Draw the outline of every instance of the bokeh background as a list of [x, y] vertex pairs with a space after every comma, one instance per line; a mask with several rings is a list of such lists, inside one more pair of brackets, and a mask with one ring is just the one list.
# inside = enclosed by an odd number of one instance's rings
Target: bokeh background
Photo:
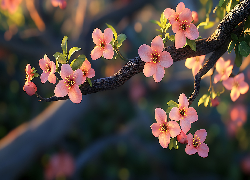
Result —
[[[166, 7], [175, 9], [179, 1], [154, 0], [67, 0], [67, 6], [63, 9], [53, 6], [50, 0], [22, 0], [14, 13], [0, 7], [0, 140], [0, 179], [38, 180], [43, 179], [186, 179], [249, 179], [250, 169], [250, 150], [249, 93], [243, 95], [233, 104], [230, 98], [230, 91], [226, 91], [219, 98], [219, 105], [215, 107], [198, 106], [198, 99], [208, 91], [210, 77], [203, 78], [199, 97], [192, 104], [198, 114], [199, 120], [192, 124], [191, 134], [200, 129], [206, 129], [208, 134], [205, 142], [209, 147], [209, 154], [207, 158], [201, 158], [197, 154], [190, 156], [185, 153], [185, 145], [179, 144], [179, 150], [163, 149], [151, 132], [150, 125], [155, 122], [154, 113], [155, 108], [160, 107], [166, 111], [168, 100], [178, 101], [179, 94], [184, 93], [189, 97], [193, 90], [193, 81], [192, 70], [185, 68], [185, 60], [175, 63], [166, 70], [165, 76], [160, 83], [155, 83], [152, 77], [146, 78], [142, 73], [133, 77], [121, 87], [112, 91], [100, 92], [84, 96], [81, 104], [75, 105], [70, 100], [50, 103], [44, 102], [39, 102], [36, 96], [29, 96], [22, 90], [25, 82], [25, 67], [28, 63], [42, 73], [38, 62], [46, 53], [51, 60], [55, 60], [53, 56], [54, 52], [61, 52], [60, 44], [64, 35], [69, 36], [68, 49], [75, 46], [83, 49], [74, 54], [75, 59], [79, 54], [85, 54], [90, 61], [97, 75], [92, 79], [111, 76], [119, 70], [126, 62], [118, 58], [114, 60], [106, 60], [101, 58], [93, 62], [90, 57], [90, 53], [94, 46], [91, 34], [96, 27], [103, 31], [107, 27], [105, 23], [112, 25], [118, 33], [124, 33], [127, 37], [120, 50], [124, 56], [131, 59], [138, 56], [138, 49], [141, 44], [150, 44], [152, 39], [157, 35], [157, 25], [150, 22], [150, 20], [159, 20], [161, 14]], [[205, 0], [183, 0], [187, 8], [198, 12], [200, 22], [205, 21], [209, 2]], [[41, 84], [40, 78], [36, 78], [32, 81], [37, 85], [39, 94], [44, 97], [54, 96], [54, 85], [49, 83]], [[217, 26], [216, 14], [210, 13], [210, 20], [214, 23], [212, 27], [206, 29], [200, 26], [199, 33], [204, 38], [209, 37]], [[250, 70], [247, 66], [250, 60], [247, 56], [244, 60], [245, 66], [243, 70], [246, 82], [250, 83]], [[234, 62], [235, 54], [224, 53], [223, 58]], [[223, 86], [219, 83], [215, 87], [216, 91], [222, 91]], [[214, 9], [219, 1], [214, 1], [210, 6]], [[240, 69], [235, 67], [233, 71], [236, 75]]]

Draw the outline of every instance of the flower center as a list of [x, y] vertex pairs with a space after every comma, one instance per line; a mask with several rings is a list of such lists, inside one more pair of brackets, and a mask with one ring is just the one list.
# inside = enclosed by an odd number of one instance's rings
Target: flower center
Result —
[[195, 58], [196, 62], [200, 62], [200, 58], [198, 57]]
[[182, 119], [186, 116], [187, 116], [186, 112], [188, 111], [184, 108], [186, 107], [181, 108], [183, 109], [179, 109], [179, 112], [182, 117]]
[[150, 55], [152, 55], [151, 59], [153, 63], [161, 62], [157, 59], [159, 59], [160, 54], [156, 52], [155, 52]]
[[234, 86], [237, 88], [239, 85], [239, 83], [238, 82], [234, 82]]
[[168, 127], [167, 126], [166, 124], [162, 124], [160, 125], [161, 129], [160, 127], [160, 132], [167, 132]]
[[68, 89], [72, 89], [71, 88], [75, 83], [74, 79], [75, 77], [70, 75], [66, 77], [65, 78], [64, 84], [65, 82], [67, 87], [68, 85]]
[[195, 147], [199, 147], [200, 143], [201, 145], [200, 139], [196, 134], [193, 139], [193, 146]]
[[88, 70], [82, 70], [83, 74], [83, 76], [86, 76], [88, 72]]
[[51, 72], [51, 68], [49, 64], [46, 64], [46, 68], [45, 72], [48, 73], [46, 72]]
[[184, 31], [189, 27], [190, 27], [188, 24], [187, 20], [183, 20], [185, 21], [181, 21], [180, 25], [180, 29], [184, 30]]

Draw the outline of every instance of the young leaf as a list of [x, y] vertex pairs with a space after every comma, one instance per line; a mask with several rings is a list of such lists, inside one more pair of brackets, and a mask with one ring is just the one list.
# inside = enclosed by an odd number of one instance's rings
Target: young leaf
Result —
[[167, 103], [168, 106], [173, 107], [178, 107], [178, 105], [175, 101], [171, 100]]
[[238, 38], [236, 34], [232, 33], [231, 36], [232, 39], [236, 41], [238, 40]]
[[90, 86], [92, 87], [92, 83], [90, 78], [86, 77], [88, 78], [86, 78]]
[[81, 50], [81, 48], [76, 47], [72, 47], [69, 51], [68, 59], [70, 59], [70, 58], [73, 54], [75, 52]]
[[250, 48], [246, 42], [245, 41], [241, 41], [239, 44], [239, 51], [242, 56], [247, 57], [250, 53]]
[[189, 40], [187, 37], [186, 39], [187, 45], [189, 45], [192, 50], [195, 51], [196, 51], [196, 45], [195, 40]]
[[172, 35], [168, 37], [169, 40], [173, 42], [175, 41], [175, 35]]
[[220, 8], [223, 4], [225, 0], [220, 0], [219, 2], [219, 6]]
[[170, 140], [169, 147], [170, 151], [174, 146], [174, 138], [172, 138]]
[[159, 21], [153, 20], [151, 20], [149, 21], [155, 24], [156, 24], [161, 27], [161, 23]]
[[115, 29], [110, 25], [106, 23], [106, 24], [112, 31], [114, 35], [115, 39], [116, 41], [117, 39], [117, 33]]
[[69, 37], [65, 36], [64, 37], [61, 44], [62, 50], [64, 55], [65, 54], [66, 56], [67, 52], [67, 42], [68, 38]]
[[120, 47], [122, 44], [125, 39], [126, 41], [126, 37], [127, 38], [125, 34], [119, 34], [117, 38], [118, 44], [117, 42], [117, 47]]
[[205, 99], [209, 96], [206, 94], [205, 94], [199, 99], [198, 104], [199, 107], [200, 105], [200, 104], [204, 103]]
[[66, 59], [64, 55], [62, 53], [56, 52], [53, 56], [57, 59], [55, 60], [62, 64], [65, 64], [66, 63]]
[[86, 56], [84, 55], [79, 55], [77, 58], [72, 61], [70, 65], [72, 68], [72, 70], [76, 70], [80, 68], [82, 64], [85, 60]]
[[204, 101], [204, 106], [207, 107], [210, 99], [210, 96], [206, 97], [206, 99]]
[[232, 40], [234, 41], [231, 41], [228, 47], [228, 53], [231, 53], [235, 46], [236, 42], [237, 41]]

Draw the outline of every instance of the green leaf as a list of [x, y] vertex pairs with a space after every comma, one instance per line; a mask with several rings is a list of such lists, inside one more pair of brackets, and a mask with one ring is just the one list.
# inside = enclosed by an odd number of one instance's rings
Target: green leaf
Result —
[[235, 46], [236, 45], [236, 41], [232, 40], [234, 41], [231, 41], [228, 47], [228, 53], [231, 53]]
[[37, 73], [34, 73], [34, 76], [32, 77], [38, 77], [41, 76]]
[[204, 27], [204, 29], [208, 29], [213, 27], [214, 26], [214, 22], [211, 22], [211, 21], [207, 23]]
[[90, 78], [86, 77], [88, 78], [86, 78], [90, 86], [92, 87], [92, 83]]
[[117, 39], [117, 33], [115, 29], [110, 25], [106, 23], [106, 24], [112, 31], [114, 35], [115, 39], [116, 41]]
[[189, 45], [192, 50], [195, 51], [196, 51], [196, 45], [195, 40], [189, 40], [187, 37], [186, 39], [187, 45]]
[[178, 149], [178, 143], [175, 139], [174, 146], [175, 147], [173, 148]]
[[167, 21], [167, 19], [166, 19], [163, 11], [160, 18], [161, 27], [164, 27]]
[[70, 58], [74, 53], [75, 52], [81, 50], [81, 48], [76, 47], [72, 47], [69, 51], [68, 59], [70, 59]]
[[161, 28], [161, 23], [159, 21], [155, 20], [151, 20], [149, 21], [160, 26]]
[[122, 44], [125, 39], [126, 41], [126, 37], [127, 38], [125, 34], [119, 34], [117, 38], [118, 44], [117, 42], [117, 47], [120, 47]]
[[64, 37], [61, 44], [62, 50], [64, 55], [68, 54], [67, 53], [67, 42], [68, 38], [69, 37], [65, 36]]
[[55, 60], [62, 64], [65, 64], [66, 62], [65, 54], [64, 56], [62, 53], [56, 52], [53, 56], [57, 59]]
[[77, 58], [72, 61], [70, 65], [72, 68], [72, 70], [76, 70], [80, 68], [82, 64], [85, 60], [86, 56], [84, 55], [79, 55]]
[[205, 94], [199, 99], [198, 104], [199, 107], [200, 105], [200, 104], [204, 103], [205, 99], [209, 96], [206, 94]]
[[232, 39], [236, 41], [238, 40], [238, 38], [236, 34], [232, 33], [231, 36]]
[[207, 107], [210, 99], [210, 96], [208, 96], [204, 101], [204, 106]]
[[250, 53], [250, 48], [246, 42], [245, 41], [241, 41], [239, 44], [239, 51], [242, 56], [247, 57]]
[[219, 2], [219, 6], [220, 8], [223, 4], [225, 0], [220, 0]]
[[235, 59], [235, 63], [237, 67], [240, 67], [242, 63], [242, 59], [243, 59], [242, 55], [240, 54], [238, 48], [239, 50], [239, 45], [237, 45], [235, 49], [236, 58]]
[[168, 37], [169, 40], [173, 42], [175, 41], [175, 35], [172, 35]]
[[168, 106], [173, 107], [178, 107], [178, 105], [175, 101], [171, 100], [167, 103]]
[[206, 12], [209, 14], [211, 12], [213, 4], [213, 1], [209, 0], [206, 5]]
[[174, 146], [174, 138], [172, 138], [170, 140], [169, 147], [170, 151]]

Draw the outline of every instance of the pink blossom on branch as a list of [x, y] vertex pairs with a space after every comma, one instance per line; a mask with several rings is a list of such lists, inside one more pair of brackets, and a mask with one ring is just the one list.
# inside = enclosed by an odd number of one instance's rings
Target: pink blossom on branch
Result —
[[236, 101], [239, 98], [240, 94], [244, 94], [249, 90], [249, 86], [244, 80], [244, 75], [245, 74], [241, 73], [237, 75], [233, 78], [231, 78], [231, 77], [226, 80], [225, 79], [222, 83], [224, 87], [228, 90], [231, 90], [230, 96], [232, 100], [232, 101]]
[[198, 21], [198, 13], [196, 11], [192, 11], [193, 24], [194, 23], [195, 25]]
[[169, 52], [165, 51], [163, 51], [164, 46], [162, 38], [160, 36], [156, 36], [152, 41], [151, 43], [151, 47], [145, 44], [141, 45], [138, 50], [138, 53], [142, 61], [146, 62], [144, 66], [143, 72], [146, 77], [149, 77], [153, 75], [155, 82], [160, 82], [164, 76], [165, 72], [164, 68], [168, 68], [169, 67], [173, 64], [173, 60]]
[[31, 64], [27, 64], [25, 69], [26, 75], [26, 81], [29, 82], [31, 81], [34, 75], [33, 70], [30, 65]]
[[4, 10], [6, 10], [6, 8], [9, 12], [13, 14], [15, 12], [16, 12], [17, 9], [19, 5], [22, 1], [23, 0], [2, 0], [1, 4], [1, 8]]
[[154, 136], [159, 138], [159, 142], [160, 144], [163, 148], [167, 148], [169, 143], [170, 143], [170, 137], [176, 137], [181, 131], [179, 126], [177, 122], [173, 121], [167, 121], [167, 117], [166, 113], [163, 109], [159, 108], [156, 108], [155, 111], [155, 118], [157, 122], [158, 123], [153, 123], [151, 126], [152, 132]]
[[66, 0], [51, 0], [52, 5], [55, 7], [59, 6], [60, 9], [65, 9], [67, 5], [67, 4]]
[[192, 69], [193, 76], [195, 76], [201, 68], [202, 66], [202, 64], [205, 58], [205, 55], [201, 55], [203, 56], [199, 56], [188, 58], [186, 59], [185, 66], [190, 69]]
[[63, 64], [61, 67], [61, 71], [60, 73], [62, 80], [60, 80], [58, 84], [56, 86], [54, 92], [56, 97], [63, 97], [67, 95], [67, 93], [70, 99], [73, 103], [80, 103], [82, 99], [82, 94], [78, 86], [82, 84], [83, 76], [82, 70], [78, 69], [75, 71], [72, 70], [69, 64]]
[[197, 39], [199, 37], [199, 33], [197, 27], [192, 23], [191, 23], [193, 19], [192, 18], [192, 14], [190, 10], [186, 8], [185, 8], [179, 16], [179, 21], [174, 22], [172, 25], [172, 29], [175, 34], [175, 45], [176, 49], [181, 48], [186, 44], [186, 38], [193, 40]]
[[197, 151], [199, 155], [200, 156], [204, 158], [208, 156], [209, 149], [207, 145], [208, 144], [202, 143], [205, 141], [207, 134], [206, 130], [204, 129], [200, 129], [195, 132], [194, 137], [190, 132], [187, 136], [187, 139], [188, 143], [185, 149], [185, 152], [190, 155], [195, 154]]
[[179, 20], [179, 16], [185, 8], [185, 4], [182, 2], [181, 2], [177, 5], [176, 9], [176, 13], [173, 9], [169, 8], [167, 8], [164, 10], [164, 14], [166, 19], [169, 19], [169, 21], [172, 25], [174, 22], [178, 22]]
[[96, 45], [94, 49], [91, 52], [91, 57], [94, 61], [95, 60], [99, 58], [103, 55], [104, 58], [108, 59], [112, 59], [114, 54], [113, 48], [111, 44], [108, 44], [111, 42], [113, 37], [113, 33], [111, 29], [109, 28], [105, 29], [103, 34], [100, 29], [96, 28], [93, 32], [92, 35], [93, 41]]
[[90, 78], [94, 77], [95, 76], [95, 72], [93, 68], [91, 68], [91, 66], [90, 62], [86, 59], [83, 63], [81, 67], [79, 68], [82, 70], [83, 74], [83, 82], [81, 83], [84, 83], [87, 77]]
[[24, 87], [23, 85], [23, 90], [30, 96], [34, 95], [37, 90], [37, 89], [36, 85], [32, 82], [28, 81], [26, 81]]
[[234, 65], [230, 65], [231, 61], [230, 60], [226, 61], [224, 61], [224, 60], [221, 56], [221, 59], [220, 57], [216, 63], [216, 69], [219, 74], [216, 74], [214, 77], [214, 81], [215, 85], [218, 81], [223, 80], [227, 80], [232, 72], [233, 66]]
[[56, 70], [56, 66], [54, 62], [49, 59], [45, 53], [44, 58], [40, 59], [39, 62], [40, 67], [43, 71], [43, 72], [40, 77], [42, 83], [44, 83], [48, 80], [51, 83], [55, 84], [56, 82], [56, 78], [55, 74], [54, 74]]
[[179, 107], [173, 107], [170, 112], [169, 114], [169, 118], [172, 120], [179, 121], [180, 119], [180, 125], [182, 130], [185, 134], [189, 131], [191, 127], [191, 123], [192, 123], [198, 120], [198, 116], [196, 110], [192, 107], [188, 107], [189, 105], [188, 99], [187, 98], [183, 92], [182, 95], [181, 93], [178, 100], [179, 104]]

